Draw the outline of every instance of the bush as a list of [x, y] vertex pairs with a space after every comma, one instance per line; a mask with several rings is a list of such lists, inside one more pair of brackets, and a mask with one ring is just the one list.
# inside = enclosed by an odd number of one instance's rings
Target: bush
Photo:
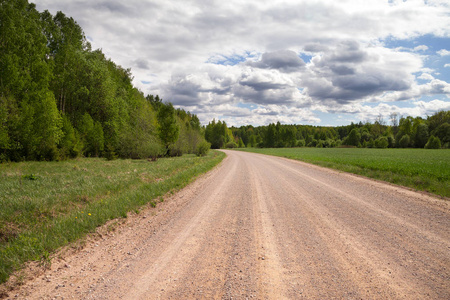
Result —
[[228, 142], [225, 146], [225, 147], [230, 149], [233, 148], [237, 148], [238, 146], [236, 143], [231, 141], [232, 142]]
[[425, 146], [426, 149], [440, 149], [441, 147], [441, 142], [439, 138], [434, 136], [431, 136], [428, 140], [428, 141]]
[[410, 139], [409, 135], [406, 134], [402, 136], [398, 143], [400, 149], [401, 148], [406, 148], [408, 147], [410, 143]]
[[195, 154], [198, 156], [206, 156], [211, 146], [211, 144], [206, 141], [203, 141], [198, 144]]
[[375, 140], [375, 147], [378, 148], [387, 148], [389, 146], [389, 142], [387, 137], [383, 136], [378, 138]]
[[107, 160], [109, 161], [114, 160], [118, 158], [118, 156], [115, 152], [115, 151], [114, 147], [110, 144], [107, 144], [105, 148], [106, 148], [104, 155]]
[[183, 155], [183, 151], [181, 147], [178, 147], [178, 145], [173, 145], [169, 147], [169, 156], [173, 157], [178, 156], [178, 157]]
[[303, 139], [297, 141], [297, 146], [300, 147], [305, 147], [305, 140]]

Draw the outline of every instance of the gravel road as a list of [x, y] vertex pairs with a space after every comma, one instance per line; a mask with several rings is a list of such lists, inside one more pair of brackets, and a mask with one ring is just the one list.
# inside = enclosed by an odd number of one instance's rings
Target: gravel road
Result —
[[167, 199], [156, 208], [149, 208], [136, 215], [130, 216], [117, 230], [104, 233], [101, 237], [88, 242], [82, 250], [54, 259], [51, 269], [27, 282], [19, 289], [9, 293], [10, 298], [33, 299], [216, 299], [450, 299], [450, 211], [449, 202], [399, 187], [287, 159], [227, 150], [228, 157], [219, 166], [186, 188]]

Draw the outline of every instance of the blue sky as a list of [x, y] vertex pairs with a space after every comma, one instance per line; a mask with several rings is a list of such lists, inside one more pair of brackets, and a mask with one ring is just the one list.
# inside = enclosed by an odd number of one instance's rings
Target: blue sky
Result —
[[379, 115], [387, 121], [391, 113], [425, 117], [437, 111], [450, 109], [450, 5], [448, 0], [408, 1], [356, 0], [279, 1], [275, 0], [183, 1], [105, 0], [95, 1], [79, 0], [73, 1], [37, 0], [37, 8], [55, 13], [60, 10], [72, 17], [81, 25], [93, 48], [101, 48], [106, 55], [121, 66], [132, 69], [134, 84], [146, 94], [159, 94], [163, 99], [198, 115], [204, 125], [214, 118], [224, 120], [230, 125], [263, 125], [279, 121], [286, 124], [345, 125], [351, 122], [373, 122]]

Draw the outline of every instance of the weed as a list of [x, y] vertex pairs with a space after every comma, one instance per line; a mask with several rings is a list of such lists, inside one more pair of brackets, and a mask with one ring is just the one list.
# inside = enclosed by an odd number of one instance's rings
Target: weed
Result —
[[45, 268], [45, 269], [49, 269], [51, 268], [52, 258], [49, 252], [45, 250], [44, 251], [42, 255], [40, 260], [39, 265]]
[[36, 180], [39, 178], [35, 175], [31, 174], [27, 175], [23, 175], [22, 178], [28, 180]]

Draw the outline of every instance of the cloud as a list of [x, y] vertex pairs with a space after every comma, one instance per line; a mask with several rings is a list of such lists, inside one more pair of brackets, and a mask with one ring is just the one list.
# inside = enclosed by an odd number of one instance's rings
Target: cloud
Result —
[[134, 61], [133, 65], [134, 65], [138, 68], [148, 70], [150, 69], [149, 65], [147, 61], [143, 59], [138, 59]]
[[304, 61], [293, 51], [289, 50], [279, 50], [277, 51], [264, 53], [260, 61], [256, 62], [250, 62], [249, 65], [257, 68], [268, 69], [273, 69], [278, 70], [281, 72], [289, 73], [293, 72], [297, 72], [301, 70], [305, 65]]
[[429, 49], [428, 46], [424, 45], [420, 45], [416, 47], [415, 46], [414, 51], [418, 52], [421, 51], [425, 51]]
[[441, 56], [446, 56], [450, 55], [450, 51], [449, 51], [445, 49], [440, 49], [442, 50], [437, 51], [437, 55], [438, 54]]
[[[135, 84], [146, 93], [158, 94], [164, 99], [198, 114], [205, 123], [209, 117], [219, 117], [234, 124], [252, 123], [257, 124], [279, 120], [285, 122], [321, 122], [314, 112], [318, 108], [331, 112], [339, 106], [353, 112], [366, 103], [377, 101], [384, 105], [394, 101], [418, 101], [423, 96], [439, 95], [445, 98], [448, 94], [448, 76], [424, 55], [424, 51], [445, 48], [415, 38], [422, 37], [440, 37], [446, 42], [450, 36], [450, 8], [445, 1], [411, 1], [347, 0], [340, 2], [329, 0], [308, 1], [304, 0], [188, 1], [129, 0], [73, 1], [39, 0], [35, 2], [39, 10], [49, 9], [53, 13], [60, 10], [77, 20], [91, 41], [93, 48], [101, 48], [105, 54], [118, 64], [126, 68], [131, 67]], [[395, 42], [403, 40], [411, 41], [405, 51], [400, 48], [389, 48], [387, 40]], [[442, 49], [437, 52], [440, 56], [449, 55], [450, 50]], [[256, 109], [242, 108], [240, 104], [255, 105]], [[418, 79], [426, 80], [425, 84], [418, 84]], [[446, 61], [439, 64], [449, 67]]]
[[391, 91], [404, 91], [409, 89], [414, 82], [414, 77], [410, 73], [417, 72], [422, 66], [421, 59], [415, 55], [384, 48], [374, 47], [368, 47], [364, 48], [355, 41], [344, 41], [333, 48], [313, 58], [307, 68], [309, 72], [305, 72], [302, 76], [301, 84], [305, 87], [307, 95], [318, 101], [334, 101], [343, 104], [355, 100], [361, 100]]
[[416, 78], [429, 81], [434, 79], [434, 78], [431, 74], [427, 73], [423, 73], [418, 77]]
[[380, 103], [376, 105], [368, 105], [360, 103], [350, 104], [332, 107], [317, 107], [317, 110], [320, 110], [324, 112], [331, 112], [340, 115], [352, 115], [356, 117], [355, 120], [359, 120], [373, 122], [381, 115], [384, 120], [388, 120], [391, 113], [396, 113], [400, 116], [415, 116], [426, 117], [432, 115], [437, 112], [443, 110], [450, 110], [450, 101], [435, 100], [429, 101], [415, 101], [411, 103], [411, 105], [405, 107], [386, 103]]

